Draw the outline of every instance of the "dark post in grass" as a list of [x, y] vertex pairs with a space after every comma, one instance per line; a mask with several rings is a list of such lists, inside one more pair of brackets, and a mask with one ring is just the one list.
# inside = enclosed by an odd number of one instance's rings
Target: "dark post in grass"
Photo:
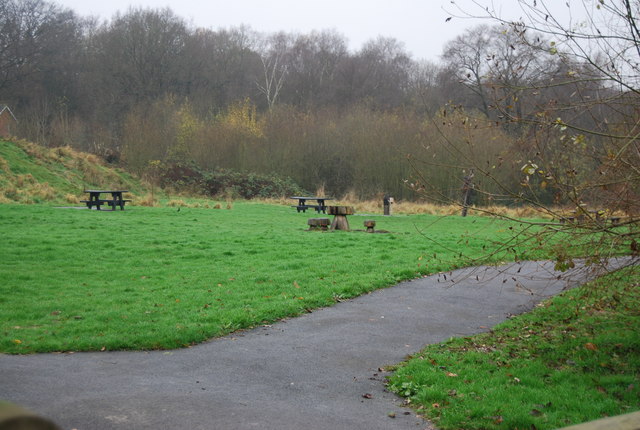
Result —
[[463, 178], [462, 197], [462, 211], [461, 216], [466, 218], [468, 207], [471, 203], [472, 198], [473, 194], [473, 187], [474, 189], [473, 183], [474, 171], [472, 169], [470, 173]]
[[385, 216], [389, 216], [391, 211], [391, 205], [393, 202], [393, 197], [388, 196], [390, 195], [385, 195], [383, 198], [383, 204], [384, 214]]

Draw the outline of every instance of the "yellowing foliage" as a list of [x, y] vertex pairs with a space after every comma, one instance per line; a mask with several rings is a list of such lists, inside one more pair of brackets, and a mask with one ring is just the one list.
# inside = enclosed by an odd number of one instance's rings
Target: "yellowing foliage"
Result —
[[247, 138], [260, 139], [264, 138], [264, 120], [259, 120], [255, 106], [249, 99], [245, 99], [229, 106], [225, 113], [217, 117], [216, 123]]

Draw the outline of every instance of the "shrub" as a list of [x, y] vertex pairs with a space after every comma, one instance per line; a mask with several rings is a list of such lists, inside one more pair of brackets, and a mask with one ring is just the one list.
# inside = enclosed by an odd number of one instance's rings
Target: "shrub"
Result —
[[260, 198], [276, 198], [291, 195], [305, 194], [306, 192], [290, 178], [284, 178], [274, 175], [268, 175], [238, 172], [233, 170], [221, 169], [211, 172], [202, 171], [193, 163], [175, 163], [163, 166], [159, 176], [160, 185], [164, 188], [169, 187], [179, 191], [189, 191], [213, 197], [218, 196], [249, 199]]

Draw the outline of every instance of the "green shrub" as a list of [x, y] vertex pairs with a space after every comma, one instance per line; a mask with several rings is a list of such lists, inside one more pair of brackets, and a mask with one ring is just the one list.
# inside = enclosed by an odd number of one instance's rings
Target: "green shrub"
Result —
[[229, 196], [247, 199], [262, 198], [275, 198], [292, 195], [305, 194], [306, 192], [290, 178], [284, 178], [274, 175], [265, 175], [253, 173], [247, 173], [224, 169], [208, 172], [202, 170], [193, 163], [175, 163], [164, 166], [160, 174], [160, 183], [162, 187], [169, 187], [181, 191], [192, 191], [213, 197], [220, 196]]

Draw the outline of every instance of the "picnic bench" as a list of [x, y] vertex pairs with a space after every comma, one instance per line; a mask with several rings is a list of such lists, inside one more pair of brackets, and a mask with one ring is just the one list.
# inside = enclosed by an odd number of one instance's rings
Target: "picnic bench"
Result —
[[584, 223], [594, 222], [597, 224], [604, 224], [608, 222], [615, 225], [620, 223], [622, 217], [618, 215], [611, 215], [605, 210], [594, 210], [578, 209], [570, 213], [559, 216], [559, 222], [562, 224], [569, 223], [586, 224]]
[[[289, 198], [291, 199], [298, 200], [298, 204], [291, 207], [297, 208], [297, 212], [306, 212], [307, 209], [315, 209], [319, 213], [325, 213], [327, 208], [325, 201], [328, 200], [332, 200], [331, 198], [321, 197], [308, 197], [295, 196]], [[316, 204], [307, 203], [311, 201], [316, 201]]]
[[[126, 202], [131, 202], [131, 200], [123, 199], [123, 193], [129, 192], [127, 190], [85, 190], [85, 193], [89, 193], [89, 200], [81, 200], [81, 202], [86, 204], [90, 210], [94, 205], [100, 211], [102, 205], [106, 205], [110, 206], [112, 211], [118, 206], [123, 210]], [[112, 198], [101, 198], [101, 194], [110, 194]]]

